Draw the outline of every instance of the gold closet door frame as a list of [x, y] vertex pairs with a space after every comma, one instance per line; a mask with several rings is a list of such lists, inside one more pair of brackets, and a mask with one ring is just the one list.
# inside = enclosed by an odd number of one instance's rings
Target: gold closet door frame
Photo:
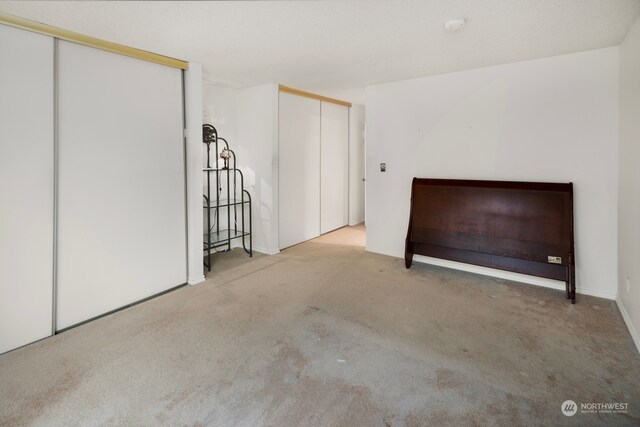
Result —
[[116, 43], [111, 42], [38, 22], [8, 14], [0, 13], [0, 24], [4, 24], [10, 26], [46, 35], [87, 46], [143, 60], [160, 64], [171, 67], [188, 70], [188, 62], [170, 57]]
[[349, 102], [340, 100], [332, 98], [309, 92], [305, 91], [282, 85], [279, 85], [279, 92], [282, 92], [309, 98], [331, 103], [348, 107], [353, 105]]

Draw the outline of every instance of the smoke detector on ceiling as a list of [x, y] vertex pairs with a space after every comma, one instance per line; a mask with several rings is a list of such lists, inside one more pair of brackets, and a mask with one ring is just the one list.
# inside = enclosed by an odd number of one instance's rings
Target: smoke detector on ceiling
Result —
[[459, 19], [452, 19], [445, 22], [444, 27], [447, 31], [453, 32], [457, 31], [461, 29], [465, 26], [466, 22], [466, 19], [462, 18], [457, 18]]

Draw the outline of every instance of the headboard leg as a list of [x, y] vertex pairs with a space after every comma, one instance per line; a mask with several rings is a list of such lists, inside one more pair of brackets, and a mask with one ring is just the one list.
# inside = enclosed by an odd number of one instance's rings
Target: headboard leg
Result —
[[576, 296], [575, 274], [575, 265], [571, 263], [570, 270], [570, 290], [571, 294], [572, 304], [575, 304]]
[[575, 266], [572, 254], [570, 252], [568, 256], [567, 274], [566, 289], [567, 295], [567, 299], [571, 299], [572, 304], [575, 304], [576, 295], [575, 276]]
[[405, 245], [405, 266], [408, 270], [410, 268], [412, 264], [413, 254], [411, 243], [407, 241]]

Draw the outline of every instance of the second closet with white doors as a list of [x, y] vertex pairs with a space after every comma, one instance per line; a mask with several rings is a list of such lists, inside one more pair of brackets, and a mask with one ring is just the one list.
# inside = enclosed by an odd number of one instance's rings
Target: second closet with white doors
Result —
[[283, 249], [347, 225], [348, 221], [348, 154], [349, 132], [349, 104], [344, 102], [281, 87], [279, 95], [279, 109], [278, 113], [279, 131], [278, 163], [279, 201], [279, 248]]

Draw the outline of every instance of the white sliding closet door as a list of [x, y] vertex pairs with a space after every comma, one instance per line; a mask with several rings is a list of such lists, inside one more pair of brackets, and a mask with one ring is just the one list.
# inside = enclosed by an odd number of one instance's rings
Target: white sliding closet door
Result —
[[323, 101], [321, 105], [321, 215], [321, 233], [325, 233], [347, 225], [348, 221], [348, 168], [349, 152], [348, 147], [349, 139], [349, 107]]
[[0, 315], [0, 354], [52, 334], [53, 247], [53, 183], [54, 178], [53, 101], [54, 93], [53, 70], [53, 38], [0, 24]]
[[280, 92], [279, 97], [279, 247], [282, 249], [318, 236], [320, 232], [320, 101], [312, 99]]
[[59, 192], [58, 295], [57, 328], [62, 329], [182, 284], [186, 282], [186, 240], [182, 81], [180, 70], [63, 41], [59, 45], [58, 70], [59, 110]]

